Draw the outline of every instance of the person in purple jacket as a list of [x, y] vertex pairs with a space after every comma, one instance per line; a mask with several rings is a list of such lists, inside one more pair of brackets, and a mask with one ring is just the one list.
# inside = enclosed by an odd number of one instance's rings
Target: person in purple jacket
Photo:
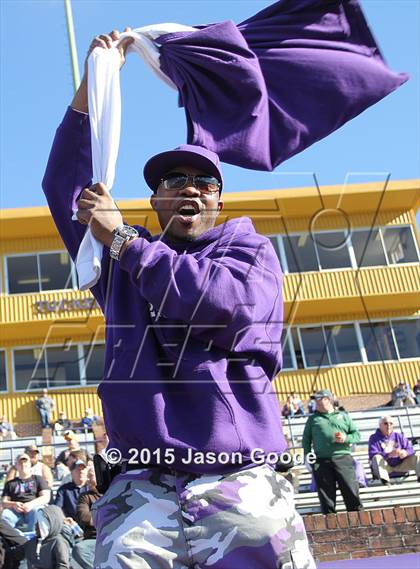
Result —
[[[95, 568], [120, 567], [134, 566], [229, 569], [315, 568], [301, 518], [295, 511], [292, 486], [272, 467], [287, 446], [282, 432], [279, 404], [271, 383], [281, 368], [281, 338], [283, 314], [282, 273], [275, 251], [267, 238], [256, 233], [250, 219], [242, 217], [214, 226], [222, 207], [223, 179], [218, 156], [205, 148], [188, 145], [152, 157], [144, 168], [145, 179], [152, 191], [151, 204], [158, 217], [163, 232], [153, 237], [143, 226], [128, 226], [104, 184], [92, 185], [90, 134], [85, 76], [56, 134], [42, 185], [54, 220], [73, 261], [88, 223], [95, 237], [104, 244], [100, 281], [90, 289], [102, 310], [107, 324], [104, 375], [99, 390], [109, 442], [107, 457], [113, 464], [113, 479], [105, 495], [93, 507], [97, 536]], [[116, 31], [96, 37], [90, 46], [107, 49], [118, 36]], [[128, 39], [120, 44], [122, 66]], [[71, 221], [73, 207], [77, 210], [77, 221]]]
[[420, 453], [414, 451], [412, 444], [403, 433], [398, 433], [394, 431], [394, 422], [392, 416], [385, 416], [380, 419], [379, 426], [375, 433], [370, 436], [369, 441], [369, 456], [373, 477], [380, 480], [385, 485], [390, 485], [390, 474], [397, 473], [405, 473], [411, 470], [415, 470], [419, 483], [420, 481]]

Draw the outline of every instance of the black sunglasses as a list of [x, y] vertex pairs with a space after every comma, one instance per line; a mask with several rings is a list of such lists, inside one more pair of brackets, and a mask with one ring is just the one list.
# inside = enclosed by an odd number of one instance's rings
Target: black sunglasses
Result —
[[192, 185], [203, 193], [217, 193], [220, 189], [221, 185], [218, 179], [213, 176], [207, 175], [188, 175], [183, 173], [173, 172], [162, 177], [160, 182], [166, 190], [175, 191], [180, 190], [187, 186], [188, 183], [192, 183]]

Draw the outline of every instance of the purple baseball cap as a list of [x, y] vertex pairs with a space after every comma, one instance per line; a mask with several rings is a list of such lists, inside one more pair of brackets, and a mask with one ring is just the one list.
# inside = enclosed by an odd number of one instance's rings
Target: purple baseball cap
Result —
[[210, 150], [200, 146], [186, 144], [178, 147], [173, 150], [160, 153], [149, 159], [145, 165], [143, 173], [148, 186], [155, 192], [163, 175], [172, 169], [184, 165], [196, 168], [217, 178], [221, 182], [220, 192], [223, 187], [223, 178], [220, 166], [220, 161], [218, 155]]

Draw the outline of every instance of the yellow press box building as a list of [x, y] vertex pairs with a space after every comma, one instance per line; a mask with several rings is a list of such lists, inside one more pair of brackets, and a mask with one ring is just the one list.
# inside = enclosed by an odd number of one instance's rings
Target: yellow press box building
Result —
[[[401, 378], [412, 385], [420, 376], [420, 286], [419, 239], [415, 217], [420, 204], [419, 180], [344, 186], [299, 188], [224, 194], [225, 206], [219, 221], [244, 215], [252, 218], [257, 231], [270, 237], [279, 257], [284, 273], [285, 325], [283, 339], [284, 368], [274, 382], [280, 401], [293, 390], [306, 400], [315, 389], [329, 387], [339, 398], [352, 395], [389, 393]], [[79, 419], [87, 406], [102, 414], [95, 388], [101, 379], [104, 351], [104, 321], [100, 310], [89, 291], [78, 292], [76, 272], [53, 223], [47, 207], [1, 210], [1, 223], [0, 415], [4, 414], [17, 426], [28, 427], [39, 422], [34, 405], [42, 387], [48, 387], [56, 403], [56, 411], [63, 410], [70, 419]], [[151, 233], [160, 233], [158, 222], [146, 199], [118, 201], [126, 222], [146, 226]]]

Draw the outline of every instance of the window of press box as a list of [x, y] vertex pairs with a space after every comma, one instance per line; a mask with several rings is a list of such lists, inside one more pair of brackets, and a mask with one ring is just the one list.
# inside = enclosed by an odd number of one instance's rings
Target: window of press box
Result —
[[93, 345], [83, 345], [85, 368], [85, 376], [87, 384], [96, 384], [100, 383], [103, 377], [105, 356], [105, 344], [97, 344]]
[[279, 236], [273, 235], [275, 236], [268, 236], [268, 238], [273, 246], [273, 247], [278, 258], [283, 272], [285, 271], [284, 265], [280, 251], [279, 240], [282, 238]]
[[283, 236], [283, 241], [288, 267], [289, 273], [316, 271], [322, 269], [351, 268], [351, 261], [347, 244], [348, 236], [345, 231], [332, 231], [328, 232], [305, 233], [298, 235], [289, 235]]
[[7, 289], [9, 294], [38, 292], [50, 290], [59, 290], [73, 288], [72, 265], [69, 255], [65, 250], [61, 252], [45, 253], [26, 255], [10, 256], [6, 258], [7, 274]]
[[322, 269], [351, 268], [351, 261], [347, 244], [348, 235], [343, 231], [333, 231], [329, 232], [318, 232], [314, 234], [315, 243], [318, 254], [320, 265]]
[[6, 391], [7, 389], [7, 385], [6, 366], [6, 356], [5, 351], [1, 350], [0, 351], [0, 391]]
[[283, 330], [282, 338], [283, 360], [282, 370], [297, 369], [303, 369], [304, 365], [301, 347], [297, 330], [295, 327], [288, 327]]
[[46, 387], [51, 388], [55, 388], [80, 385], [79, 359], [77, 346], [61, 347], [48, 347], [44, 349], [40, 347], [14, 350], [13, 354], [14, 358], [14, 366], [15, 390], [27, 390], [38, 389]]
[[324, 366], [329, 364], [328, 350], [325, 335], [322, 326], [318, 326], [314, 327], [307, 327], [299, 329], [305, 366], [307, 368]]
[[362, 358], [357, 338], [355, 327], [353, 324], [335, 324], [331, 326], [325, 326], [324, 329], [327, 339], [328, 345], [328, 350], [331, 365], [350, 363], [362, 362]]
[[319, 269], [314, 243], [311, 234], [307, 233], [299, 235], [283, 235], [283, 241], [287, 262], [289, 273], [316, 271]]
[[270, 236], [268, 237], [271, 243], [272, 244], [278, 258], [280, 259], [280, 253], [278, 243], [278, 237], [276, 236]]
[[368, 230], [354, 230], [351, 236], [351, 240], [356, 259], [357, 267], [378, 266], [387, 266], [386, 258], [379, 229], [373, 229], [372, 231]]
[[[388, 227], [369, 229], [353, 229], [350, 236], [344, 231], [323, 231], [312, 233], [304, 233], [297, 235], [285, 235], [281, 237], [284, 247], [289, 273], [316, 271], [328, 269], [354, 268], [350, 255], [349, 244], [353, 249], [357, 267], [386, 266], [390, 264], [400, 264], [420, 261], [412, 229], [409, 225], [400, 227]], [[278, 255], [281, 259], [276, 237], [270, 237]]]
[[285, 370], [290, 369], [294, 369], [295, 367], [290, 346], [291, 338], [291, 332], [292, 332], [290, 328], [284, 328], [282, 335], [282, 355], [283, 359], [282, 364], [282, 369]]
[[387, 322], [373, 322], [369, 323], [361, 323], [360, 328], [368, 362], [379, 361], [396, 360], [398, 359], [390, 324]]
[[299, 329], [305, 365], [306, 368], [362, 362], [362, 357], [355, 328], [353, 324], [333, 324], [335, 325], [324, 326], [304, 327]]
[[406, 226], [404, 227], [388, 227], [382, 229], [383, 238], [389, 263], [394, 264], [417, 262], [419, 261], [419, 257], [417, 251], [411, 227]]
[[361, 336], [359, 342], [357, 328], [353, 323], [337, 323], [329, 325], [285, 328], [282, 337], [283, 363], [283, 370], [321, 367], [364, 362], [360, 347], [364, 347], [367, 361], [372, 362], [414, 358], [418, 358], [420, 354], [420, 318], [376, 322], [359, 323]]
[[416, 319], [398, 320], [393, 320], [392, 325], [400, 359], [408, 358], [418, 358], [420, 355], [420, 318], [414, 318]]

